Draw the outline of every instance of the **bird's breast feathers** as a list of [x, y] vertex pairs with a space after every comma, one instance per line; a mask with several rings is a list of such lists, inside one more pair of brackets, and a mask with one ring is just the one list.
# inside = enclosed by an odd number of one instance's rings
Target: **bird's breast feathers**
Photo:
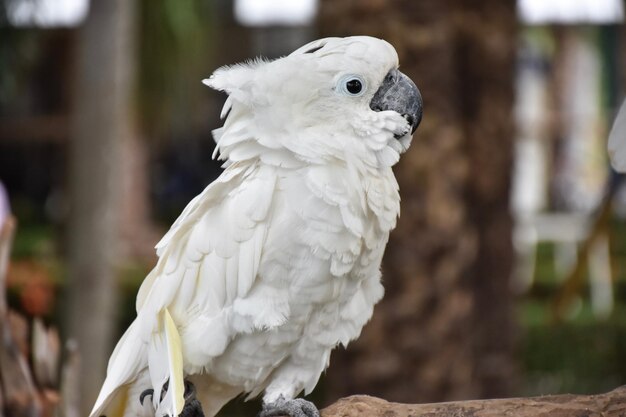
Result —
[[[268, 197], [272, 202], [256, 202], [268, 207], [264, 219], [262, 243], [258, 246], [260, 252], [254, 280], [247, 290], [225, 302], [221, 298], [217, 309], [192, 307], [199, 302], [185, 300], [185, 311], [174, 310], [185, 325], [182, 334], [187, 373], [208, 372], [215, 378], [230, 385], [262, 389], [269, 374], [290, 358], [300, 356], [300, 361], [313, 363], [308, 384], [314, 386], [320, 373], [327, 365], [329, 351], [339, 343], [346, 344], [358, 336], [362, 327], [371, 317], [374, 305], [383, 295], [379, 269], [385, 245], [398, 213], [399, 201], [396, 184], [390, 171], [370, 178], [360, 178], [357, 187], [348, 173], [337, 167], [310, 167], [293, 171], [257, 164], [225, 198], [248, 192], [249, 184], [261, 182], [273, 185]], [[203, 226], [199, 221], [188, 233], [193, 236], [195, 228]]]
[[[226, 333], [247, 333], [275, 328], [299, 318], [305, 319], [328, 303], [336, 303], [338, 308], [356, 309], [354, 305], [347, 306], [366, 280], [378, 281], [380, 264], [386, 242], [399, 211], [399, 199], [396, 184], [391, 171], [367, 178], [352, 177], [346, 169], [334, 167], [309, 167], [296, 170], [281, 169], [257, 163], [244, 174], [232, 178], [233, 187], [220, 202], [221, 210], [210, 208], [182, 233], [173, 236], [168, 248], [161, 248], [165, 255], [179, 257], [176, 246], [185, 246], [184, 251], [198, 254], [187, 267], [191, 272], [182, 278], [177, 298], [188, 293], [183, 303], [174, 303], [185, 308], [174, 310], [174, 314], [187, 315], [194, 313], [199, 317], [198, 326], [207, 329], [206, 317], [221, 316], [220, 325], [228, 328]], [[213, 265], [209, 258], [219, 258], [219, 247], [216, 254], [201, 255], [212, 249], [191, 250], [193, 246], [208, 248], [219, 243], [203, 243], [202, 239], [223, 239], [225, 235], [201, 238], [208, 233], [207, 227], [216, 228], [232, 221], [246, 207], [240, 206], [254, 195], [258, 221], [249, 221], [244, 214], [240, 222], [246, 226], [235, 233], [240, 241], [222, 255], [227, 259], [224, 269], [234, 275], [223, 285], [236, 287], [219, 291], [219, 297], [209, 302], [200, 299], [199, 290], [215, 284], [200, 283], [196, 275], [210, 282], [214, 280], [193, 269], [196, 263]], [[195, 292], [182, 290], [187, 280], [196, 282]], [[191, 337], [202, 337], [206, 330], [183, 331]], [[204, 364], [207, 358], [199, 356], [193, 363]], [[345, 334], [332, 343], [347, 342]], [[237, 258], [237, 268], [227, 266]], [[365, 307], [365, 321], [372, 312]], [[210, 295], [216, 291], [213, 287], [205, 291]], [[250, 263], [249, 267], [241, 262], [242, 257]], [[237, 204], [231, 203], [236, 197], [242, 200]], [[181, 322], [189, 322], [189, 317], [181, 317]], [[213, 216], [210, 224], [204, 218], [208, 216]], [[236, 252], [248, 247], [244, 255]], [[222, 269], [212, 271], [220, 276]], [[250, 281], [245, 286], [237, 281]], [[184, 345], [197, 346], [195, 342]]]

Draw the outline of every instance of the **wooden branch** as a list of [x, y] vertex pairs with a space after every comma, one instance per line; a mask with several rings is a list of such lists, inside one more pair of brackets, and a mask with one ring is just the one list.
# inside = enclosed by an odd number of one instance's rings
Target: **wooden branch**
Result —
[[[2, 399], [2, 409], [0, 415], [4, 413], [8, 417], [37, 417], [42, 415], [41, 403], [30, 371], [27, 359], [20, 349], [19, 344], [15, 339], [11, 326], [10, 313], [6, 304], [6, 277], [9, 256], [16, 224], [14, 219], [10, 217], [0, 227], [0, 388]], [[25, 320], [23, 326], [27, 327]]]
[[501, 416], [522, 417], [535, 417], [596, 416], [611, 417], [626, 416], [626, 385], [607, 393], [596, 395], [555, 395], [527, 398], [520, 398], [485, 400], [476, 400], [426, 404], [405, 404], [388, 402], [379, 398], [366, 396], [353, 396], [342, 399], [321, 411], [322, 417], [445, 417], [449, 416], [460, 417], [497, 417]]

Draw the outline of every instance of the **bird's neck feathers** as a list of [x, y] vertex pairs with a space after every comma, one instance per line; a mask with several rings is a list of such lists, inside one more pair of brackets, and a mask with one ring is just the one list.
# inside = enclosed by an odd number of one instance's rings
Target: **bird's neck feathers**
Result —
[[368, 127], [367, 122], [358, 122], [340, 129], [334, 128], [340, 123], [335, 123], [331, 120], [324, 120], [317, 125], [312, 125], [302, 128], [292, 125], [287, 121], [282, 122], [280, 117], [274, 118], [269, 114], [244, 106], [228, 98], [225, 108], [227, 116], [223, 127], [212, 131], [216, 145], [214, 156], [228, 164], [237, 163], [255, 163], [259, 161], [264, 164], [287, 168], [299, 168], [311, 165], [342, 165], [359, 171], [363, 174], [373, 174], [388, 170], [396, 163], [408, 145], [389, 137], [390, 133], [373, 126]]
[[[277, 65], [278, 60], [270, 62], [256, 60], [248, 63], [218, 69], [205, 83], [213, 88], [226, 92], [228, 96], [223, 109], [224, 126], [212, 133], [217, 144], [215, 154], [228, 165], [236, 162], [259, 161], [266, 164], [287, 167], [330, 164], [352, 164], [365, 171], [387, 169], [398, 161], [408, 144], [394, 139], [389, 126], [407, 121], [392, 112], [373, 112], [365, 105], [350, 106], [340, 100], [327, 83], [328, 72], [321, 67], [312, 72], [310, 66], [316, 66], [315, 61], [308, 62], [309, 68], [295, 65]], [[302, 84], [321, 86], [316, 88], [302, 88]], [[290, 56], [282, 59], [297, 59]], [[295, 79], [299, 82], [288, 82]]]
[[238, 109], [236, 103], [231, 109], [224, 126], [212, 132], [216, 145], [213, 156], [224, 162], [226, 166], [235, 163], [259, 163], [285, 168], [302, 168], [308, 166], [340, 166], [357, 171], [362, 175], [379, 175], [381, 171], [388, 171], [398, 160], [403, 150], [398, 142], [399, 150], [382, 142], [376, 133], [355, 127], [351, 135], [330, 130], [327, 125], [313, 126], [303, 130], [290, 128], [288, 124], [273, 123], [269, 118], [257, 117], [246, 109]]

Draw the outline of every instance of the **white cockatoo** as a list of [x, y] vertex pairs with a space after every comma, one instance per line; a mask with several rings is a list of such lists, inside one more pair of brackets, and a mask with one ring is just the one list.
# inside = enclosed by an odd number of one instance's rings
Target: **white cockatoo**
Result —
[[609, 136], [608, 145], [608, 151], [612, 166], [618, 172], [626, 173], [626, 100], [624, 100], [616, 118]]
[[213, 132], [225, 169], [218, 179], [192, 200], [156, 247], [159, 261], [142, 284], [136, 301], [137, 317], [118, 343], [109, 361], [107, 376], [90, 416], [155, 416], [199, 415], [214, 416], [226, 402], [239, 395], [263, 396], [262, 416], [314, 417], [320, 414], [310, 402], [295, 398], [301, 391], [310, 392], [329, 363], [331, 349], [356, 338], [383, 294], [380, 267], [384, 249], [399, 214], [399, 189], [391, 168], [408, 147], [422, 114], [422, 100], [416, 85], [398, 69], [398, 56], [390, 43], [370, 37], [325, 38], [309, 43], [285, 57], [269, 62], [262, 60], [220, 68], [204, 84], [229, 94], [222, 113], [225, 125]]

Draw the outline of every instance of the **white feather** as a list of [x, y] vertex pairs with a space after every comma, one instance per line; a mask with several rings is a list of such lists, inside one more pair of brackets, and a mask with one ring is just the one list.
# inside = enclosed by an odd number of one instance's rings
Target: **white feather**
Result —
[[147, 346], [138, 335], [138, 325], [135, 321], [126, 331], [118, 343], [110, 358], [107, 369], [107, 377], [102, 387], [98, 397], [92, 410], [89, 416], [99, 416], [103, 414], [104, 410], [122, 385], [135, 378], [146, 365], [147, 359], [146, 354], [147, 350]]
[[[177, 416], [182, 412], [184, 405], [183, 363], [181, 339], [175, 324], [168, 310], [164, 309], [161, 314], [161, 328], [158, 333], [153, 334], [152, 342], [149, 348], [148, 360], [149, 364], [149, 370], [155, 395], [153, 395], [153, 403], [156, 410], [155, 414], [160, 417], [171, 416]], [[162, 400], [158, 394], [167, 380], [168, 389]]]

